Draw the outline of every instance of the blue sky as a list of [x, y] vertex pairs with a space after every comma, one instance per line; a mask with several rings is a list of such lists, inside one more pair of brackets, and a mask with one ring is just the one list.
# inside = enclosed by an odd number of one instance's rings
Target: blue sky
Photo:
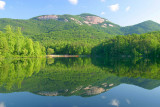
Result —
[[0, 0], [0, 18], [5, 18], [24, 19], [28, 19], [37, 16], [41, 15], [56, 14], [60, 15], [65, 14], [71, 14], [75, 15], [83, 13], [91, 13], [105, 18], [113, 22], [122, 26], [126, 26], [135, 24], [148, 20], [152, 20], [157, 22], [160, 23], [160, 0]]

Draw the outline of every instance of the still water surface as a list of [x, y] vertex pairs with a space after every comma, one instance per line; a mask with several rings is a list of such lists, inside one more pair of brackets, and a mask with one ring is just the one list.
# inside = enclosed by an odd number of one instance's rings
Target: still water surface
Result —
[[119, 59], [91, 58], [57, 58], [53, 59], [12, 59], [0, 60], [0, 107], [160, 107], [160, 61], [156, 60], [142, 59]]

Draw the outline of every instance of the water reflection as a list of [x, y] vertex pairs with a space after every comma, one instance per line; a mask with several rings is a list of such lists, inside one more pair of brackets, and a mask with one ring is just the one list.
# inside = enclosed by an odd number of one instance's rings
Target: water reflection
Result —
[[113, 99], [110, 104], [113, 106], [119, 107], [119, 103], [120, 105], [119, 100], [115, 99], [114, 99]]
[[5, 60], [0, 60], [0, 85], [1, 89], [2, 87], [8, 90], [12, 90], [12, 88], [16, 88], [15, 86], [16, 84], [17, 88], [21, 88], [22, 81], [27, 78], [32, 77], [33, 74], [35, 74], [39, 73], [40, 69], [45, 67], [44, 63], [42, 62], [45, 62], [41, 59], [11, 59], [7, 60], [3, 59]]
[[[160, 86], [160, 66], [159, 61], [152, 60], [146, 59], [133, 59], [121, 60], [114, 59], [110, 60], [102, 58], [57, 58], [53, 59], [20, 59], [0, 60], [0, 93], [22, 92], [27, 91], [38, 95], [47, 96], [73, 96], [73, 95], [85, 97], [89, 97], [94, 96], [107, 91], [123, 83], [127, 84], [131, 84], [147, 89], [153, 89]], [[113, 99], [110, 104], [117, 106], [119, 105], [119, 100]], [[130, 100], [126, 99], [126, 101], [129, 105], [131, 103]], [[101, 97], [104, 99], [107, 97], [103, 96]]]
[[0, 102], [0, 107], [6, 107], [4, 103], [5, 102]]

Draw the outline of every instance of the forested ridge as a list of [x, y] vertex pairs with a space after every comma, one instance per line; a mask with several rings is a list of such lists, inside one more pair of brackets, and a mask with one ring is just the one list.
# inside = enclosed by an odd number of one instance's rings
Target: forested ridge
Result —
[[160, 24], [152, 21], [148, 21], [131, 26], [123, 27], [113, 23], [106, 19], [95, 15], [89, 14], [83, 14], [79, 15], [48, 15], [38, 16], [27, 20], [13, 19], [0, 19], [1, 26], [0, 27], [1, 32], [0, 33], [0, 57], [36, 57], [43, 56], [46, 54], [50, 55], [51, 54], [59, 54], [82, 55], [93, 55], [119, 57], [119, 56], [124, 57], [142, 57], [140, 56], [149, 57], [159, 57], [160, 51], [159, 43], [160, 43], [159, 39], [160, 29]]

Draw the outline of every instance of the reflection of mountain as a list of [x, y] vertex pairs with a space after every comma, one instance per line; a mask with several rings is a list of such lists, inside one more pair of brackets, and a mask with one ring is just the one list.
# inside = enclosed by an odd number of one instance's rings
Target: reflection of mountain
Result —
[[[151, 80], [148, 75], [152, 75], [147, 70], [147, 76], [143, 74], [141, 79], [141, 75], [137, 78], [133, 78], [138, 71], [136, 72], [133, 71], [131, 72], [127, 70], [130, 69], [127, 65], [129, 65], [127, 61], [126, 66], [125, 63], [121, 63], [113, 64], [109, 63], [105, 65], [99, 63], [99, 61], [93, 62], [94, 60], [93, 59], [91, 64], [91, 60], [90, 58], [58, 58], [54, 59], [41, 59], [28, 59], [9, 61], [1, 61], [0, 70], [1, 77], [4, 76], [3, 78], [0, 78], [0, 85], [1, 83], [0, 92], [2, 93], [15, 92], [19, 92], [26, 91], [45, 96], [72, 96], [70, 95], [84, 96], [84, 97], [96, 95], [107, 91], [112, 88], [122, 83], [131, 84], [132, 84], [148, 89], [152, 89], [158, 86], [160, 86], [160, 80], [156, 78], [153, 81], [154, 77], [153, 76]], [[141, 70], [139, 66], [141, 66], [141, 68], [145, 68], [146, 66], [142, 64], [142, 61], [138, 66], [138, 62], [135, 67], [139, 67], [134, 69], [139, 69], [140, 74], [142, 72]], [[157, 70], [159, 65], [155, 65], [151, 64], [153, 65], [149, 67], [151, 71], [153, 67], [157, 66]], [[123, 73], [126, 72], [128, 71], [131, 75], [125, 74]], [[93, 63], [96, 65], [92, 64]], [[116, 72], [114, 71], [117, 70]]]

